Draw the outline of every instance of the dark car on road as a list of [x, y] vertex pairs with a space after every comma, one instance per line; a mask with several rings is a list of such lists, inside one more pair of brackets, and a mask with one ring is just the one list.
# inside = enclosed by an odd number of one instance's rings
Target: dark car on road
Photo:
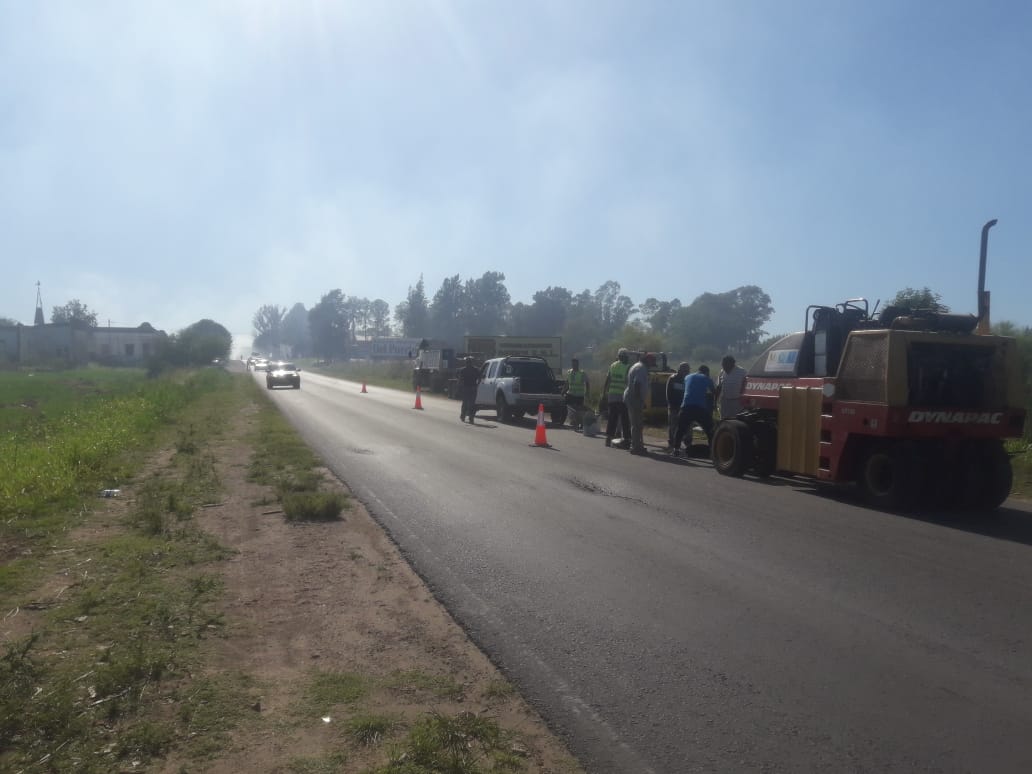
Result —
[[277, 362], [273, 363], [269, 363], [266, 373], [266, 386], [270, 390], [277, 386], [289, 386], [295, 389], [300, 389], [300, 370], [293, 363], [285, 362]]

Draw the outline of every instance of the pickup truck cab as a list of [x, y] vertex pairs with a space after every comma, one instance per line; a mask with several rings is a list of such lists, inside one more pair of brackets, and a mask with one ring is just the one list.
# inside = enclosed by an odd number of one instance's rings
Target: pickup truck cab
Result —
[[545, 358], [529, 356], [511, 356], [488, 359], [482, 366], [475, 407], [494, 409], [500, 422], [509, 423], [529, 413], [535, 413], [541, 404], [550, 415], [552, 424], [560, 425], [566, 420], [567, 412], [562, 382], [556, 379]]

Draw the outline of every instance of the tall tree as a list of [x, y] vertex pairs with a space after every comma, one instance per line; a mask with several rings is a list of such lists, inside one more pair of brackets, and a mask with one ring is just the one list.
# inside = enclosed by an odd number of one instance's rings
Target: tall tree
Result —
[[612, 337], [603, 336], [600, 326], [600, 317], [594, 295], [590, 290], [586, 289], [571, 299], [562, 333], [564, 351], [571, 354], [579, 354], [583, 365], [587, 366], [591, 361], [597, 366], [603, 362], [607, 365], [614, 359], [609, 354], [598, 351], [603, 342]]
[[54, 306], [52, 310], [51, 323], [78, 323], [93, 327], [97, 327], [97, 314], [77, 299], [72, 299], [62, 306]]
[[346, 328], [348, 336], [347, 339], [349, 348], [355, 341], [364, 309], [368, 306], [368, 300], [355, 296], [347, 296], [344, 301], [343, 308]]
[[661, 301], [650, 297], [640, 305], [639, 311], [643, 319], [648, 325], [651, 331], [665, 337], [669, 332], [671, 322], [673, 314], [683, 306], [677, 298], [670, 301]]
[[477, 280], [469, 279], [466, 283], [466, 294], [468, 315], [467, 328], [469, 333], [485, 335], [496, 334], [504, 330], [504, 324], [509, 312], [510, 296], [504, 284], [505, 276], [503, 272], [487, 271]]
[[278, 350], [282, 342], [282, 330], [284, 317], [286, 313], [286, 309], [277, 305], [267, 305], [260, 306], [254, 315], [252, 323], [255, 338], [254, 343], [260, 350], [272, 352]]
[[210, 319], [202, 319], [180, 331], [175, 338], [175, 346], [178, 350], [183, 363], [189, 365], [205, 365], [216, 359], [228, 359], [232, 345], [232, 335], [224, 326]]
[[283, 318], [282, 327], [282, 342], [291, 348], [293, 357], [306, 356], [311, 350], [311, 339], [308, 321], [308, 312], [303, 303], [296, 302]]
[[598, 319], [603, 339], [611, 338], [625, 325], [636, 310], [634, 305], [630, 298], [621, 293], [621, 287], [618, 282], [610, 280], [605, 283], [596, 290], [594, 297]]
[[410, 287], [405, 301], [398, 304], [395, 310], [395, 315], [404, 337], [413, 338], [419, 338], [426, 337], [429, 319], [428, 305], [425, 293], [424, 282], [422, 275], [415, 287]]
[[941, 302], [941, 295], [926, 287], [919, 289], [907, 287], [897, 292], [893, 299], [889, 301], [888, 306], [897, 307], [901, 313], [912, 312], [918, 310], [925, 310], [940, 313], [948, 313], [950, 308]]
[[443, 280], [442, 285], [435, 294], [429, 310], [429, 332], [432, 337], [441, 339], [457, 348], [466, 332], [467, 306], [466, 292], [461, 277], [457, 274]]
[[313, 349], [317, 355], [328, 358], [347, 357], [350, 340], [350, 325], [346, 307], [346, 299], [340, 289], [334, 289], [324, 295], [318, 303], [309, 310], [308, 317]]
[[20, 323], [12, 318], [4, 317], [0, 316], [0, 327], [7, 327], [16, 326]]
[[568, 311], [572, 304], [572, 294], [567, 288], [550, 286], [544, 290], [537, 292], [533, 295], [526, 335], [545, 336], [560, 335], [566, 321]]
[[348, 297], [348, 305], [353, 315], [353, 329], [355, 336], [369, 337], [370, 333], [370, 301], [366, 298]]
[[742, 286], [726, 293], [704, 293], [693, 300], [691, 304], [672, 313], [669, 338], [675, 351], [688, 353], [699, 347], [706, 347], [709, 351], [742, 353], [751, 350], [764, 334], [763, 327], [773, 313], [769, 296], [757, 286]]
[[390, 305], [383, 299], [375, 299], [370, 304], [370, 313], [372, 328], [372, 335], [376, 336], [385, 337], [391, 335], [390, 314]]

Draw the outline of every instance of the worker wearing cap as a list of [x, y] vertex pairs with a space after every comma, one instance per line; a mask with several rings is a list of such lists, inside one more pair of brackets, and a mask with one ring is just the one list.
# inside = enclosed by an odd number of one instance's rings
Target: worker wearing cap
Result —
[[643, 455], [647, 453], [643, 438], [644, 424], [644, 411], [648, 396], [649, 384], [648, 371], [649, 367], [655, 364], [655, 357], [650, 353], [641, 353], [638, 362], [628, 369], [627, 384], [624, 393], [624, 399], [629, 419], [631, 444], [629, 449], [632, 454]]
[[677, 371], [668, 378], [665, 389], [668, 411], [668, 449], [672, 451], [674, 447], [674, 440], [676, 433], [680, 409], [684, 394], [684, 381], [690, 370], [689, 362], [681, 362], [678, 366]]
[[612, 444], [617, 424], [619, 422], [623, 439], [630, 439], [629, 419], [626, 406], [624, 402], [624, 393], [627, 383], [627, 376], [629, 369], [629, 355], [627, 349], [621, 347], [618, 351], [617, 360], [610, 365], [603, 388], [603, 393], [606, 398], [608, 406], [608, 415], [605, 444], [608, 448]]

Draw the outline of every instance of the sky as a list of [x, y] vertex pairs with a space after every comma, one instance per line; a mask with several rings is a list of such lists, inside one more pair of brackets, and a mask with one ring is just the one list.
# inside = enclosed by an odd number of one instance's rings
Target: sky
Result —
[[980, 228], [993, 217], [987, 277], [994, 319], [1032, 326], [1032, 189], [1032, 2], [641, 0], [205, 0], [104, 2], [0, 0], [0, 315], [31, 325], [39, 281], [45, 313], [75, 297], [97, 313], [101, 325], [152, 324], [171, 333], [206, 317], [234, 332], [234, 352], [249, 348], [253, 314], [262, 304], [313, 306], [329, 289], [397, 305], [422, 276], [431, 299], [445, 277], [501, 271], [513, 301], [531, 302], [534, 292], [555, 285], [579, 292], [615, 280], [636, 304], [758, 285], [770, 295], [776, 313], [765, 328], [772, 334], [802, 329], [806, 307], [861, 296], [883, 302], [905, 287], [931, 287], [955, 312], [975, 312]]

